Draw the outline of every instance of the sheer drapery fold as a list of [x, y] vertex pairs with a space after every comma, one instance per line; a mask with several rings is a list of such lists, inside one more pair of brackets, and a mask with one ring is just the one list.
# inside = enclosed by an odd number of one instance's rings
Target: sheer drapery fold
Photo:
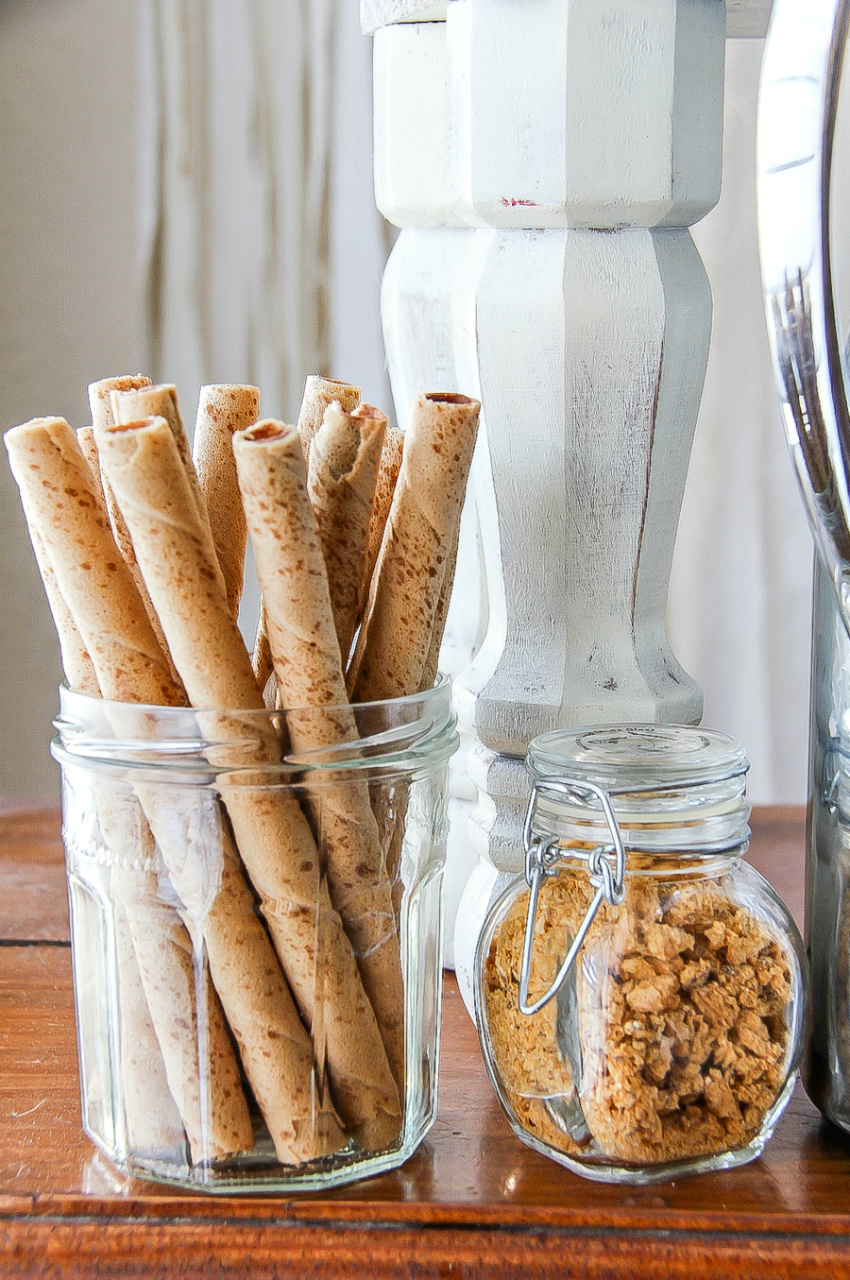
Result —
[[266, 412], [291, 416], [308, 373], [329, 372], [329, 182], [336, 0], [212, 0], [200, 5], [190, 0], [140, 0], [139, 173], [139, 272], [144, 302], [143, 363], [154, 377], [175, 382], [188, 399], [205, 382], [248, 381], [262, 386]]

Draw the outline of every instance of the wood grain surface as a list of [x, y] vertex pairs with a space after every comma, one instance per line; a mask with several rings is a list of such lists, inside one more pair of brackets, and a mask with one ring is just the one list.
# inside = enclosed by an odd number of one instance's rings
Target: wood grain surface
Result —
[[[739, 1170], [678, 1180], [646, 1189], [598, 1184], [582, 1180], [520, 1144], [508, 1128], [486, 1078], [475, 1035], [450, 974], [445, 981], [440, 1103], [436, 1124], [416, 1155], [400, 1170], [321, 1196], [204, 1197], [123, 1176], [94, 1149], [81, 1130], [65, 893], [57, 812], [0, 814], [0, 1274], [20, 1276], [218, 1276], [437, 1277], [673, 1276], [746, 1275], [751, 1278], [850, 1274], [850, 1144], [825, 1125], [799, 1089], [761, 1160]], [[803, 811], [778, 809], [755, 814], [752, 858], [800, 915], [802, 909]]]

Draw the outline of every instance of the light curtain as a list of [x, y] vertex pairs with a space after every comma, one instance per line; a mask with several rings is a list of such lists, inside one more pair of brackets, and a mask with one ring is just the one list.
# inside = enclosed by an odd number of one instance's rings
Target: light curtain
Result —
[[184, 405], [193, 403], [199, 384], [245, 380], [261, 386], [266, 415], [292, 417], [307, 374], [329, 371], [329, 185], [336, 0], [141, 0], [139, 94], [139, 270], [145, 309], [144, 364], [154, 377], [176, 382]]

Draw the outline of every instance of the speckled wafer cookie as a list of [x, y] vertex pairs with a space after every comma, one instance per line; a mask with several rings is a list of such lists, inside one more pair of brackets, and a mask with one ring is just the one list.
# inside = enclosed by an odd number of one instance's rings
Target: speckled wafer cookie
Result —
[[180, 684], [179, 678], [171, 660], [163, 632], [138, 565], [129, 532], [108, 483], [102, 475], [97, 440], [108, 427], [114, 424], [111, 399], [112, 393], [138, 390], [151, 385], [150, 378], [140, 375], [107, 378], [89, 385], [88, 394], [93, 420], [93, 426], [80, 428], [77, 432], [77, 439], [100, 489], [117, 545], [133, 579], [175, 683]]
[[[174, 440], [161, 418], [123, 429], [113, 428], [103, 449], [104, 464], [127, 522], [177, 665], [194, 706], [211, 709], [203, 724], [209, 740], [233, 738], [234, 719], [218, 717], [218, 709], [263, 710], [263, 704], [240, 633], [230, 611], [211, 536], [195, 510]], [[279, 761], [279, 746], [262, 719], [246, 718], [239, 747], [210, 750], [210, 760], [221, 772], [219, 784], [242, 858], [258, 893], [283, 966], [303, 1014], [308, 1018], [316, 972], [307, 962], [314, 953], [321, 870], [317, 850], [306, 819], [291, 792], [261, 789], [271, 781], [261, 768]], [[367, 1004], [352, 990], [333, 1008], [328, 1002], [336, 987], [326, 986], [323, 1010], [330, 1080], [372, 1077], [372, 1093], [364, 1086], [358, 1096], [359, 1113], [350, 1121], [353, 1129], [368, 1133], [376, 1115], [392, 1105], [387, 1065], [382, 1066], [376, 1029], [370, 1034]], [[303, 1031], [304, 1069], [301, 1079], [281, 1079], [281, 1086], [291, 1090], [300, 1115], [309, 1099], [312, 1064], [310, 1040], [293, 1008], [293, 1032]], [[335, 944], [341, 951], [335, 958], [322, 953], [322, 960], [356, 981], [357, 977], [342, 930], [325, 930], [326, 948]], [[228, 774], [228, 767], [258, 765], [256, 788], [241, 774]], [[378, 1050], [369, 1057], [365, 1047], [374, 1042]], [[326, 1093], [321, 1110], [332, 1106]]]
[[369, 601], [352, 662], [354, 701], [366, 701], [408, 695], [419, 690], [431, 645], [445, 571], [454, 546], [477, 431], [479, 403], [462, 395], [433, 393], [417, 398], [404, 442], [403, 458], [372, 584]]
[[110, 402], [114, 424], [125, 425], [156, 416], [164, 418], [174, 438], [199, 517], [209, 528], [209, 519], [205, 500], [192, 459], [188, 438], [179, 408], [177, 389], [173, 384], [158, 384], [135, 389], [111, 391]]
[[297, 421], [297, 428], [302, 445], [305, 462], [308, 458], [313, 437], [321, 426], [325, 411], [330, 403], [336, 401], [345, 412], [352, 412], [360, 403], [361, 388], [353, 384], [328, 378], [318, 375], [309, 375], [306, 379]]
[[200, 486], [205, 497], [215, 549], [226, 585], [229, 606], [235, 618], [238, 614], [243, 585], [247, 530], [239, 493], [232, 447], [232, 434], [254, 423], [258, 419], [260, 395], [259, 388], [238, 384], [216, 384], [201, 386], [193, 442], [193, 459]]
[[316, 520], [327, 574], [334, 621], [343, 665], [348, 657], [355, 630], [365, 570], [369, 530], [387, 420], [381, 411], [367, 405], [361, 405], [351, 413], [346, 413], [336, 401], [327, 407], [322, 425], [313, 438], [310, 454], [307, 487]]
[[163, 705], [185, 705], [185, 696], [174, 682], [133, 580], [116, 544], [96, 486], [73, 431], [63, 418], [34, 419], [6, 433], [5, 441], [28, 523], [39, 534], [57, 579], [58, 586], [95, 667], [103, 695], [119, 701], [148, 702]]
[[397, 427], [388, 425], [385, 436], [376, 483], [375, 494], [370, 521], [367, 552], [357, 618], [358, 626], [362, 618], [368, 601], [371, 582], [379, 554], [384, 532], [392, 503], [403, 454], [404, 433]]
[[[287, 713], [287, 723], [294, 750], [303, 751], [357, 740], [355, 716], [348, 705], [327, 580], [316, 521], [306, 489], [306, 474], [297, 431], [282, 423], [266, 419], [233, 439], [239, 479], [268, 619], [268, 629], [279, 692], [285, 707], [307, 709]], [[373, 1006], [396, 1082], [403, 1080], [403, 993], [399, 946], [390, 886], [383, 860], [380, 840], [366, 784], [344, 777], [309, 790], [317, 828], [321, 830], [331, 896], [355, 948], [367, 994]]]
[[[63, 419], [38, 419], [7, 432], [5, 440], [29, 525], [43, 544], [70, 615], [91, 656], [99, 689], [105, 697], [121, 702], [185, 706], [185, 693], [172, 679], [142, 603], [112, 535], [99, 490], [71, 429]], [[196, 990], [190, 938], [175, 911], [154, 900], [148, 909], [136, 892], [121, 899], [138, 910], [128, 914], [140, 971], [169, 1081], [190, 1141], [200, 1140], [201, 1126], [196, 1108], [202, 1095], [198, 1072], [196, 1028]], [[209, 1013], [209, 1077], [205, 1085], [213, 1118], [200, 1149], [202, 1156], [236, 1154], [252, 1144], [245, 1103], [229, 1038], [220, 1018]], [[101, 796], [98, 809], [105, 840], [114, 851], [131, 844], [131, 862], [136, 862], [142, 830], [129, 838], [114, 801]], [[133, 927], [144, 907], [145, 921]]]

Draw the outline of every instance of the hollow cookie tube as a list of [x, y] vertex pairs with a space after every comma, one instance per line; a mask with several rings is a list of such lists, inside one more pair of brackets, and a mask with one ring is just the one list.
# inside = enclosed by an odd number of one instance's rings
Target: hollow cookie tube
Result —
[[205, 496], [214, 546], [225, 582], [231, 612], [237, 618], [243, 587], [247, 531], [238, 487], [231, 440], [233, 433], [255, 423], [258, 417], [260, 395], [258, 387], [240, 384], [211, 384], [200, 389], [193, 445], [193, 459], [200, 487]]
[[[429, 393], [416, 398], [404, 439], [401, 462], [354, 654], [347, 674], [353, 702], [410, 695], [433, 684], [455, 567], [460, 518], [476, 438], [480, 408], [478, 401], [456, 393]], [[399, 875], [406, 796], [398, 795], [391, 800], [396, 813], [393, 829], [382, 804], [376, 805], [378, 822], [387, 834], [387, 873], [393, 883], [396, 909], [402, 888]]]
[[[98, 687], [105, 697], [119, 701], [185, 705], [185, 696], [174, 683], [129, 572], [117, 548], [94, 479], [70, 427], [62, 418], [35, 419], [5, 434], [5, 441], [29, 526], [49, 561], [70, 619], [91, 659]], [[169, 1088], [177, 1104], [195, 1159], [207, 1160], [236, 1154], [253, 1146], [253, 1134], [237, 1066], [218, 1002], [213, 995], [203, 1013], [209, 1045], [207, 1086], [211, 1099], [209, 1124], [202, 1113], [202, 1088], [197, 1060], [198, 1016], [191, 940], [176, 911], [165, 908], [157, 898], [155, 876], [145, 870], [127, 895], [115, 875], [112, 886], [129, 908], [128, 922], [150, 1013], [163, 1056]], [[106, 839], [123, 845], [117, 833], [124, 818], [117, 811], [119, 804], [100, 792], [97, 803]], [[138, 909], [143, 901], [157, 906], [139, 926]]]
[[[307, 492], [304, 460], [297, 429], [273, 420], [265, 420], [234, 437], [234, 450], [247, 521], [268, 616], [268, 629], [279, 692], [286, 707], [304, 709], [287, 712], [287, 726], [295, 753], [357, 741], [356, 719], [347, 699], [327, 579], [316, 521]], [[355, 949], [365, 988], [373, 1007], [393, 1074], [400, 1088], [404, 1077], [404, 994], [399, 942], [389, 882], [367, 784], [340, 772], [319, 788], [306, 784], [326, 854], [329, 891]]]
[[88, 385], [88, 395], [92, 416], [92, 426], [81, 428], [76, 432], [79, 445], [99, 485], [116, 543], [128, 567], [151, 623], [155, 635], [166, 658], [173, 679], [179, 684], [179, 678], [171, 663], [164, 637], [135, 556], [131, 538], [108, 484], [102, 475], [97, 440], [107, 427], [114, 423], [111, 401], [113, 392], [122, 392], [141, 389], [151, 385], [151, 379], [142, 375], [125, 375], [107, 378]]
[[[367, 551], [356, 621], [357, 627], [361, 623], [369, 598], [370, 588], [394, 494], [396, 484], [402, 461], [404, 434], [398, 427], [388, 425], [384, 440], [369, 528]], [[347, 676], [348, 685], [350, 690], [350, 681]]]
[[355, 632], [366, 563], [370, 523], [387, 422], [386, 415], [371, 406], [362, 404], [351, 413], [345, 412], [337, 402], [332, 402], [325, 411], [323, 422], [312, 441], [308, 467], [307, 488], [316, 520], [327, 575], [335, 627], [343, 664], [347, 658]]
[[[309, 375], [306, 379], [298, 419], [298, 429], [306, 462], [309, 457], [313, 437], [321, 426], [326, 409], [331, 403], [336, 402], [344, 412], [352, 412], [360, 403], [360, 388], [352, 384], [316, 375]], [[264, 690], [274, 670], [268, 634], [265, 603], [262, 598], [252, 655], [252, 665], [260, 690]]]
[[[139, 957], [147, 954], [146, 938], [134, 946], [128, 912], [151, 889], [146, 869], [132, 871], [132, 884], [117, 864], [131, 851], [133, 865], [145, 867], [152, 857], [153, 840], [136, 802], [128, 801], [135, 811], [129, 832], [124, 823], [115, 831], [111, 818], [116, 808], [108, 789], [95, 784], [95, 802], [102, 834], [114, 863], [110, 873], [110, 893], [114, 901], [117, 975], [119, 994], [121, 1072], [128, 1137], [134, 1150], [158, 1156], [183, 1140], [183, 1125], [167, 1081], [167, 1074], [139, 968]], [[31, 525], [29, 533], [60, 642], [63, 669], [70, 688], [94, 697], [100, 695], [95, 669], [59, 587], [37, 526]]]
[[[128, 525], [176, 665], [193, 706], [209, 711], [202, 718], [207, 739], [214, 742], [223, 733], [232, 742], [237, 711], [248, 713], [239, 724], [239, 743], [210, 749], [208, 759], [219, 772], [218, 783], [245, 867], [261, 899], [262, 909], [296, 1001], [310, 1026], [319, 1025], [317, 1056], [320, 1073], [325, 1054], [333, 1099], [346, 1125], [367, 1149], [382, 1149], [396, 1137], [402, 1121], [398, 1093], [388, 1065], [372, 1008], [363, 989], [352, 950], [329, 898], [311, 829], [293, 793], [274, 784], [281, 749], [264, 716], [249, 713], [265, 710], [248, 655], [230, 608], [208, 527], [199, 516], [173, 437], [162, 418], [111, 428], [103, 445], [104, 465]], [[293, 1015], [311, 1053], [310, 1039], [293, 1008]]]
[[456, 393], [429, 393], [416, 399], [404, 443], [403, 457], [372, 583], [366, 612], [352, 661], [353, 701], [367, 701], [409, 695], [419, 690], [430, 652], [447, 565], [452, 557], [476, 438], [480, 406], [477, 401]]
[[336, 401], [345, 412], [352, 412], [360, 403], [361, 388], [353, 384], [317, 375], [309, 375], [306, 379], [297, 421], [297, 429], [301, 440], [305, 461], [309, 458], [312, 439], [322, 424], [325, 412], [329, 404]]

